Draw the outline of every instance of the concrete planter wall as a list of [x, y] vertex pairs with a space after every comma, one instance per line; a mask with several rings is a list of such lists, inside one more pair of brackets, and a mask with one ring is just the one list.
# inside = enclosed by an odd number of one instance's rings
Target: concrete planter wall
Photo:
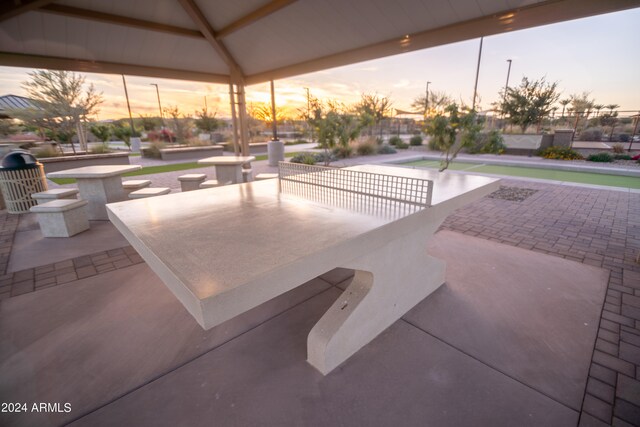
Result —
[[37, 160], [44, 165], [45, 174], [53, 172], [88, 166], [103, 165], [125, 165], [130, 164], [128, 151], [123, 153], [93, 154], [86, 155], [66, 156], [61, 157], [41, 158]]
[[[257, 143], [250, 143], [249, 146], [250, 155], [267, 154], [268, 152], [268, 142], [259, 142]], [[227, 143], [225, 146], [225, 151], [233, 152], [234, 148], [232, 143]]]
[[169, 148], [161, 149], [160, 152], [162, 160], [196, 160], [208, 157], [223, 155], [223, 145], [211, 145], [213, 146], [191, 147]]
[[536, 151], [550, 147], [554, 142], [554, 136], [550, 134], [540, 134], [536, 135], [524, 134], [503, 134], [503, 141], [507, 148], [505, 152], [507, 154], [518, 154], [533, 155]]

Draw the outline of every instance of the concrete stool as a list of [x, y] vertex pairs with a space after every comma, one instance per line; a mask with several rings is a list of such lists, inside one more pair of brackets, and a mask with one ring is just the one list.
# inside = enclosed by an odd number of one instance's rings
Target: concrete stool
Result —
[[77, 199], [76, 195], [78, 194], [79, 190], [74, 188], [69, 189], [65, 188], [60, 188], [58, 189], [53, 189], [42, 192], [32, 194], [31, 197], [36, 200], [39, 205], [49, 202], [53, 200], [66, 199]]
[[206, 174], [186, 174], [177, 178], [180, 182], [182, 192], [195, 190], [199, 189], [201, 184], [206, 180]]
[[260, 173], [255, 176], [255, 180], [258, 181], [262, 180], [273, 179], [278, 178], [279, 174], [277, 173]]
[[249, 182], [253, 181], [252, 170], [253, 169], [244, 169], [242, 170], [243, 182]]
[[122, 182], [122, 186], [126, 195], [128, 195], [133, 192], [150, 186], [152, 181], [148, 180], [127, 180], [129, 181], [124, 181]]
[[58, 199], [31, 207], [30, 211], [35, 213], [39, 222], [41, 231], [44, 237], [70, 237], [89, 229], [89, 222], [85, 206], [89, 203], [85, 200], [71, 199]]
[[207, 180], [199, 185], [199, 188], [202, 189], [217, 187], [222, 185], [224, 184], [220, 184], [218, 180]]
[[131, 192], [129, 195], [129, 199], [138, 199], [151, 197], [168, 194], [171, 190], [169, 189], [171, 188], [160, 187], [156, 188], [143, 188], [139, 190]]

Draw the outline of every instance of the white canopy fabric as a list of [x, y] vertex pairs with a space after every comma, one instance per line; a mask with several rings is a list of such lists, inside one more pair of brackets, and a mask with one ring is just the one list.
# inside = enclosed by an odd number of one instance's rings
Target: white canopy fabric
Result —
[[636, 7], [640, 7], [640, 0], [272, 0], [7, 0], [0, 3], [0, 65], [173, 78], [220, 83], [235, 81], [252, 84], [478, 37]]

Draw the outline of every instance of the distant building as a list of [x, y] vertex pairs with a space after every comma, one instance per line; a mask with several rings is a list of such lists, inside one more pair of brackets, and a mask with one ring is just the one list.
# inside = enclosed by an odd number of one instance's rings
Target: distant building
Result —
[[9, 94], [9, 95], [0, 96], [0, 118], [4, 119], [11, 118], [10, 113], [11, 110], [38, 109], [38, 105], [31, 99], [25, 97], [13, 95]]

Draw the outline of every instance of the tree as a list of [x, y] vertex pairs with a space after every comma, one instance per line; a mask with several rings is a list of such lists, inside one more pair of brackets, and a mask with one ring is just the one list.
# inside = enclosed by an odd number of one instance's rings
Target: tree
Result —
[[580, 117], [588, 118], [591, 112], [595, 105], [595, 99], [589, 99], [590, 93], [588, 92], [584, 92], [581, 94], [577, 94], [571, 95], [571, 102], [572, 108], [576, 115]]
[[103, 125], [93, 125], [95, 126], [91, 126], [90, 130], [92, 134], [98, 138], [105, 146], [107, 142], [108, 142], [111, 135], [111, 129], [109, 126]]
[[183, 143], [187, 137], [187, 127], [184, 119], [184, 115], [180, 112], [178, 106], [169, 106], [164, 109], [165, 114], [169, 116], [173, 121], [175, 132], [177, 142]]
[[414, 109], [423, 111], [424, 119], [438, 113], [443, 113], [445, 108], [450, 104], [453, 103], [453, 98], [444, 92], [429, 91], [429, 103], [426, 102], [426, 95], [416, 98], [411, 105]]
[[143, 129], [146, 132], [152, 131], [162, 126], [162, 121], [160, 117], [156, 117], [149, 115], [138, 115]]
[[21, 84], [38, 108], [28, 110], [18, 118], [49, 130], [55, 135], [63, 134], [67, 136], [77, 133], [81, 149], [87, 150], [86, 138], [83, 126], [89, 116], [97, 113], [97, 106], [103, 102], [102, 93], [98, 93], [92, 84], [85, 90], [85, 78], [72, 72], [62, 71], [39, 70], [28, 73], [30, 80]]
[[390, 115], [392, 103], [389, 97], [382, 97], [377, 94], [366, 94], [362, 93], [360, 102], [356, 104], [355, 109], [358, 114], [363, 126], [370, 126], [379, 127], [379, 134], [382, 135], [382, 129], [378, 126], [382, 120]]
[[217, 112], [209, 113], [206, 107], [201, 110], [195, 113], [196, 116], [195, 125], [200, 131], [205, 132], [211, 134], [220, 127], [220, 121], [216, 117]]
[[567, 105], [571, 103], [571, 99], [567, 99], [569, 98], [561, 100], [559, 102], [562, 106], [562, 118], [564, 118], [565, 110], [567, 106]]
[[482, 124], [479, 121], [476, 112], [466, 107], [459, 108], [457, 104], [453, 103], [446, 107], [444, 113], [439, 113], [431, 120], [426, 129], [426, 133], [432, 137], [429, 143], [431, 147], [441, 151], [444, 156], [439, 171], [441, 172], [447, 169], [449, 165], [463, 148], [472, 146], [482, 128]]
[[328, 101], [325, 105], [316, 100], [313, 122], [316, 128], [319, 144], [325, 150], [324, 161], [325, 166], [329, 165], [331, 161], [331, 155], [330, 151], [341, 148], [344, 153], [348, 153], [349, 147], [349, 143], [358, 137], [362, 128], [362, 121], [357, 118], [350, 110], [343, 105], [333, 101]]
[[546, 82], [544, 77], [538, 80], [531, 81], [525, 76], [520, 85], [514, 88], [507, 88], [506, 97], [501, 91], [501, 97], [502, 101], [501, 108], [508, 116], [508, 121], [513, 124], [521, 127], [523, 133], [525, 133], [528, 127], [533, 124], [537, 123], [550, 113], [553, 104], [557, 101], [559, 96], [556, 91], [557, 87], [557, 82], [551, 83]]
[[112, 132], [115, 138], [122, 141], [126, 144], [129, 149], [131, 149], [131, 143], [130, 141], [133, 134], [131, 127], [120, 124], [113, 126]]

